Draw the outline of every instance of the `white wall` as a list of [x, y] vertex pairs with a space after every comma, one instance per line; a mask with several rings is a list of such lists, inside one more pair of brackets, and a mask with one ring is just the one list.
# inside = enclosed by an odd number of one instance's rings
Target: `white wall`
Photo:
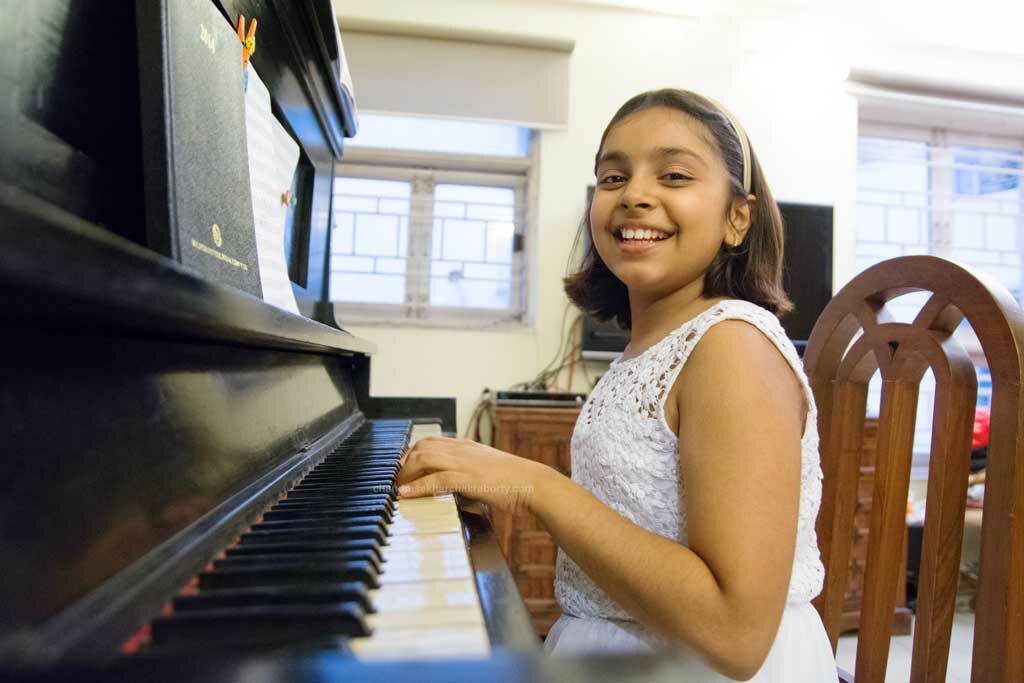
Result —
[[[883, 46], [887, 51], [889, 68], [911, 72], [928, 71], [917, 55], [925, 48], [941, 55], [937, 47], [945, 39], [986, 69], [976, 76], [1005, 84], [1024, 53], [1009, 27], [999, 21], [997, 0], [981, 0], [971, 5], [989, 16], [963, 23], [936, 10], [936, 4], [914, 2], [893, 11], [894, 2], [859, 3], [856, 15], [831, 13], [828, 4], [800, 0], [745, 0], [679, 3], [695, 10], [689, 16], [625, 10], [556, 0], [334, 0], [338, 16], [427, 23], [526, 34], [571, 36], [577, 43], [572, 59], [569, 127], [564, 131], [544, 131], [540, 143], [537, 233], [533, 235], [536, 286], [535, 329], [514, 331], [480, 331], [352, 327], [354, 333], [378, 343], [379, 353], [372, 365], [372, 392], [376, 395], [455, 396], [458, 400], [459, 432], [463, 432], [482, 387], [501, 388], [533, 377], [555, 354], [560, 338], [559, 324], [566, 302], [561, 283], [592, 174], [593, 155], [602, 130], [618, 106], [639, 91], [666, 86], [691, 89], [708, 94], [729, 106], [747, 129], [777, 199], [835, 206], [836, 286], [852, 276], [857, 119], [857, 102], [846, 90], [850, 65], [868, 64]], [[993, 25], [1006, 50], [991, 42]], [[923, 23], [915, 21], [915, 6], [927, 17]], [[357, 100], [360, 74], [353, 73]]]

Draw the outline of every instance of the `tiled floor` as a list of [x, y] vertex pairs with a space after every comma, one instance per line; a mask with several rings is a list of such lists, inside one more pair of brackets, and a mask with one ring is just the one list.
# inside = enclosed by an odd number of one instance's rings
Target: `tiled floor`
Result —
[[[946, 682], [951, 683], [969, 683], [973, 639], [974, 613], [957, 612], [954, 617]], [[895, 636], [891, 641], [886, 679], [886, 683], [906, 683], [910, 677], [911, 653], [913, 641], [912, 636]], [[837, 664], [848, 671], [854, 672], [856, 655], [857, 640], [856, 633], [840, 637], [837, 654]]]

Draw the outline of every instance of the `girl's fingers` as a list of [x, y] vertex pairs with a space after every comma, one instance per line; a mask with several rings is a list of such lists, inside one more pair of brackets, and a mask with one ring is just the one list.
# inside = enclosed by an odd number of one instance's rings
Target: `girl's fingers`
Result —
[[451, 472], [436, 472], [399, 486], [399, 493], [402, 498], [412, 498], [458, 492], [458, 476]]
[[451, 469], [454, 463], [451, 457], [443, 451], [420, 447], [418, 443], [417, 446], [410, 450], [405, 457], [405, 461], [398, 473], [397, 482], [402, 483], [414, 480], [436, 471]]

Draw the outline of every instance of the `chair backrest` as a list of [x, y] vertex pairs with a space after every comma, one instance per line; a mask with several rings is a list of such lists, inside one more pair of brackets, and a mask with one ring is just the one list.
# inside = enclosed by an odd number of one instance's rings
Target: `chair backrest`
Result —
[[[980, 572], [973, 647], [972, 682], [1024, 682], [1024, 429], [1022, 371], [1024, 360], [1024, 313], [1002, 285], [961, 265], [933, 256], [907, 256], [886, 261], [864, 271], [837, 293], [815, 324], [805, 355], [805, 365], [818, 405], [824, 492], [816, 529], [826, 573], [824, 590], [815, 601], [835, 651], [849, 562], [869, 380], [877, 369], [883, 382], [878, 429], [875, 476], [855, 673], [858, 683], [884, 682], [900, 568], [919, 384], [928, 367], [934, 374], [936, 390], [911, 675], [912, 682], [945, 681], [959, 570], [977, 386], [976, 372], [966, 351], [951, 335], [965, 317], [978, 337], [992, 376], [991, 424], [982, 529]], [[894, 322], [885, 302], [916, 290], [932, 293], [912, 323]]]

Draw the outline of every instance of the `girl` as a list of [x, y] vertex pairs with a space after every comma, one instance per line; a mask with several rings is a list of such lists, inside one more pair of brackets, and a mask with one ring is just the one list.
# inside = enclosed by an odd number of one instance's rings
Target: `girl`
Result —
[[780, 284], [783, 235], [780, 214], [742, 128], [725, 109], [691, 91], [661, 90], [641, 94], [627, 101], [605, 129], [596, 158], [596, 189], [589, 213], [591, 246], [579, 271], [566, 279], [566, 293], [582, 310], [632, 329], [631, 342], [598, 383], [578, 418], [572, 441], [572, 480], [543, 465], [472, 442], [441, 438], [422, 439], [408, 453], [399, 476], [400, 494], [408, 497], [452, 490], [511, 511], [530, 511], [543, 523], [560, 547], [555, 590], [564, 613], [548, 635], [545, 648], [554, 654], [641, 652], [673, 645], [682, 648], [699, 680], [732, 679], [800, 683], [837, 680], [835, 662], [821, 620], [809, 601], [821, 590], [823, 574], [814, 528], [821, 492], [815, 406], [800, 360], [775, 316], [792, 308]]

